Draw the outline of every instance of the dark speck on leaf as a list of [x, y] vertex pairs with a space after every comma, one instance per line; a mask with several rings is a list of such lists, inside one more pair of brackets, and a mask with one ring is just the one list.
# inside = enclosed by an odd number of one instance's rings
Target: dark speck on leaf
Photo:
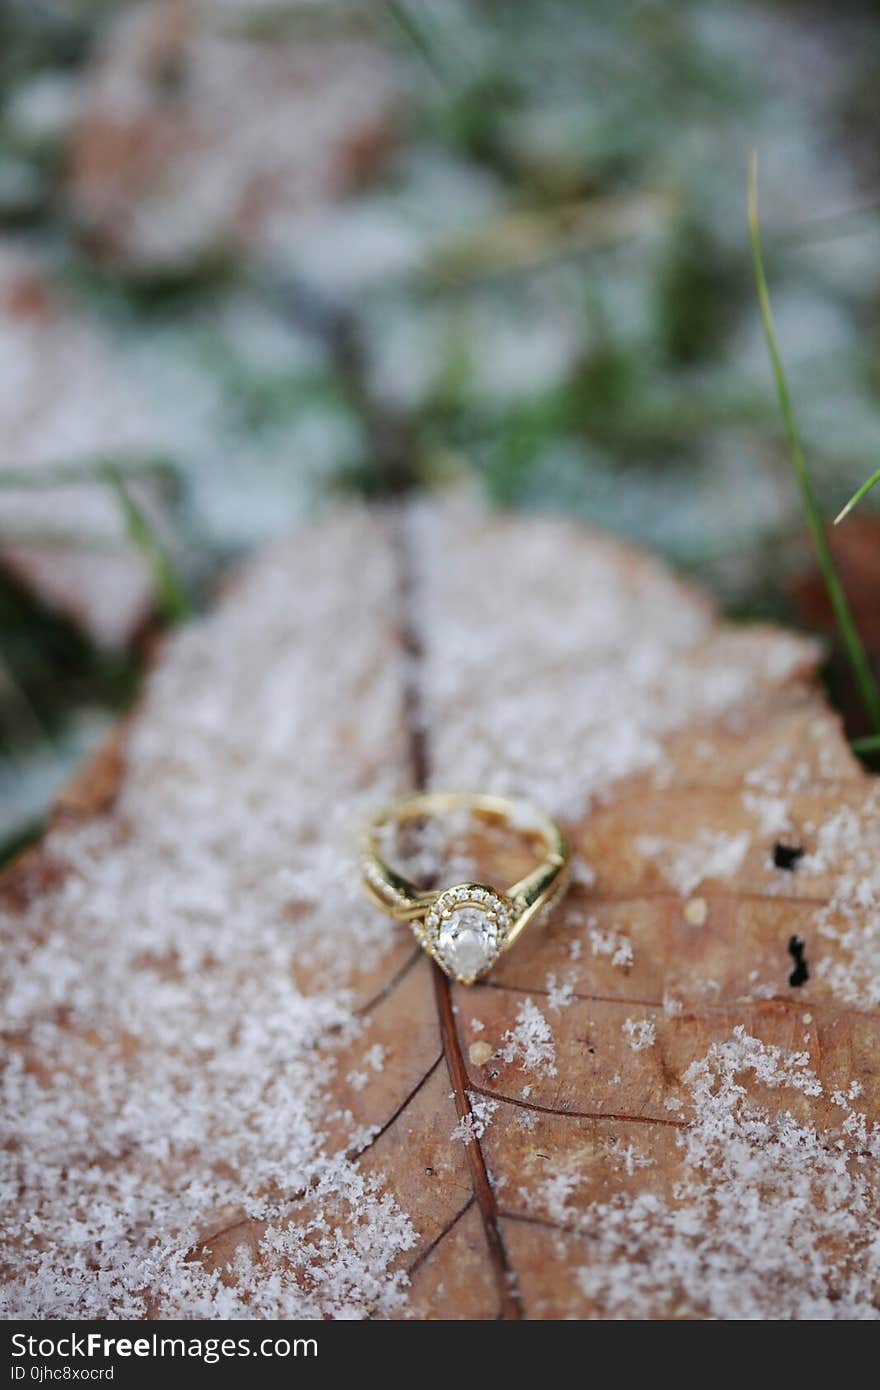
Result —
[[775, 867], [788, 871], [794, 871], [798, 862], [803, 856], [805, 851], [800, 847], [787, 846], [779, 842], [775, 842], [773, 850], [773, 860]]
[[801, 987], [809, 978], [809, 968], [804, 957], [805, 943], [798, 935], [791, 935], [788, 945], [788, 950], [794, 962], [794, 968], [789, 976], [789, 986], [794, 987]]

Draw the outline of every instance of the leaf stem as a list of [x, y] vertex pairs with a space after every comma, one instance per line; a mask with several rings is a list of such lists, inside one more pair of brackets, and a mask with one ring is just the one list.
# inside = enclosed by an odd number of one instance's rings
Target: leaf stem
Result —
[[813, 483], [804, 457], [795, 422], [792, 403], [777, 341], [762, 257], [758, 205], [758, 182], [757, 155], [753, 152], [750, 159], [748, 197], [750, 237], [757, 293], [764, 332], [792, 463], [800, 489], [807, 521], [824, 581], [844, 645], [872, 725], [880, 733], [880, 692], [874, 679], [865, 648], [860, 637], [832, 556]]

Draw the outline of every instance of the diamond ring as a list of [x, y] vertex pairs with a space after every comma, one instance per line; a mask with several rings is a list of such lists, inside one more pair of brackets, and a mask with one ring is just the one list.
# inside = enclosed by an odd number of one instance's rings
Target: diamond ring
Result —
[[[369, 899], [386, 915], [409, 923], [418, 942], [450, 978], [469, 986], [489, 971], [501, 953], [511, 947], [531, 921], [558, 900], [568, 885], [568, 849], [557, 823], [525, 803], [491, 795], [450, 792], [420, 793], [401, 799], [369, 820], [363, 835], [362, 882]], [[447, 817], [459, 813], [502, 825], [539, 845], [544, 855], [535, 869], [503, 891], [483, 883], [467, 882], [432, 891], [423, 890], [386, 862], [381, 844], [384, 833], [423, 819]]]

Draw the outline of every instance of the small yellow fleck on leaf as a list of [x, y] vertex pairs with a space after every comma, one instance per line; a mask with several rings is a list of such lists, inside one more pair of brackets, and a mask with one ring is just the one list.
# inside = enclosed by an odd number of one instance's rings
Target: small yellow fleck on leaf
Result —
[[684, 918], [690, 924], [696, 926], [703, 926], [708, 919], [708, 905], [704, 897], [696, 897], [689, 899], [684, 908]]
[[472, 1064], [477, 1065], [483, 1065], [489, 1061], [493, 1055], [494, 1049], [492, 1045], [484, 1041], [474, 1041], [469, 1048], [469, 1058]]

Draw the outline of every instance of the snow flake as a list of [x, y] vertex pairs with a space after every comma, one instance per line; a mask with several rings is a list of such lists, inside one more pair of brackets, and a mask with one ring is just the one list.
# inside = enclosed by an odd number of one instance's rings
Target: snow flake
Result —
[[502, 1037], [503, 1046], [499, 1055], [508, 1063], [517, 1061], [522, 1071], [534, 1069], [549, 1076], [555, 1075], [557, 1070], [555, 1063], [556, 1055], [552, 1032], [546, 1019], [529, 996], [518, 1007], [515, 1027], [506, 1031]]
[[548, 972], [545, 983], [548, 1007], [552, 1010], [560, 1010], [568, 1007], [574, 1001], [574, 977], [570, 975], [563, 981], [557, 983], [557, 978], [555, 972]]
[[630, 1047], [633, 1052], [639, 1052], [654, 1045], [656, 1038], [656, 1026], [653, 1020], [647, 1018], [638, 1020], [631, 1018], [627, 1018], [622, 1025], [622, 1030], [626, 1036]]
[[639, 836], [636, 841], [636, 848], [645, 858], [658, 860], [664, 877], [682, 896], [688, 897], [701, 882], [710, 879], [729, 879], [740, 869], [751, 843], [751, 834], [747, 831], [728, 833], [704, 828], [685, 843], [662, 836]]
[[[4, 1246], [15, 1253], [0, 1304], [6, 1318], [301, 1318], [388, 1316], [406, 1309], [400, 1256], [416, 1239], [408, 1218], [378, 1183], [367, 1181], [344, 1152], [327, 1152], [324, 1134], [335, 1047], [356, 1035], [348, 982], [365, 955], [379, 961], [393, 943], [393, 928], [360, 899], [350, 833], [377, 794], [392, 795], [397, 763], [379, 766], [367, 800], [361, 769], [377, 748], [394, 750], [399, 740], [393, 639], [374, 620], [394, 602], [395, 575], [383, 540], [358, 511], [329, 523], [339, 565], [303, 604], [290, 604], [291, 572], [322, 568], [329, 533], [304, 533], [255, 564], [218, 611], [174, 634], [148, 687], [127, 746], [125, 776], [115, 814], [54, 831], [45, 847], [54, 865], [54, 883], [21, 916], [1, 913], [4, 1013], [21, 1043], [4, 1055], [2, 1106], [9, 1145], [0, 1156], [0, 1181], [15, 1180], [18, 1199], [3, 1210]], [[212, 1267], [209, 1238], [223, 1211], [253, 1225], [229, 1282]], [[310, 656], [342, 622], [350, 636], [331, 669]], [[353, 1072], [353, 1085], [382, 1065], [381, 1050], [371, 1049]], [[321, 981], [321, 991], [307, 996], [295, 984], [293, 965]], [[346, 1142], [356, 1152], [372, 1141], [376, 1127], [362, 1125]], [[348, 711], [357, 703], [357, 728], [349, 727]]]
[[627, 969], [633, 962], [633, 950], [629, 938], [615, 927], [604, 932], [596, 926], [591, 925], [588, 928], [592, 955], [596, 957], [610, 957], [611, 966]]
[[450, 1134], [450, 1140], [468, 1145], [482, 1138], [491, 1119], [499, 1105], [498, 1101], [469, 1090], [467, 1094], [470, 1107], [468, 1113], [461, 1117]]
[[880, 1201], [875, 1176], [867, 1167], [880, 1161], [880, 1130], [854, 1111], [836, 1132], [795, 1117], [785, 1103], [769, 1108], [747, 1092], [742, 1081], [748, 1078], [771, 1093], [785, 1090], [818, 1099], [823, 1090], [805, 1055], [769, 1046], [739, 1027], [688, 1068], [685, 1076], [694, 1118], [678, 1135], [683, 1172], [671, 1201], [646, 1190], [578, 1208], [573, 1201], [579, 1174], [564, 1168], [522, 1195], [528, 1210], [543, 1208], [552, 1221], [589, 1237], [589, 1258], [576, 1275], [582, 1292], [605, 1317], [692, 1317], [737, 1319], [877, 1319], [876, 1289], [880, 1274]]

